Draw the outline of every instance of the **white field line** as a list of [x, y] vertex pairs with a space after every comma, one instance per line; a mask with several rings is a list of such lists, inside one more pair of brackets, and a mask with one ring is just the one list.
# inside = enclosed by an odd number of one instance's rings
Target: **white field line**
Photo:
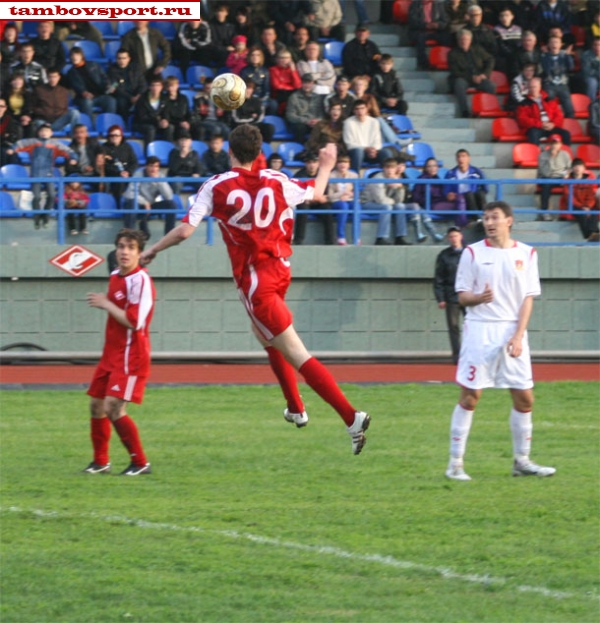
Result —
[[[445, 567], [431, 566], [413, 562], [400, 560], [388, 555], [374, 554], [363, 554], [346, 551], [336, 547], [309, 545], [230, 530], [215, 530], [192, 526], [179, 526], [175, 524], [152, 522], [144, 520], [133, 519], [118, 515], [102, 515], [92, 512], [75, 515], [53, 511], [29, 510], [12, 506], [7, 508], [0, 507], [0, 512], [26, 513], [30, 512], [36, 516], [46, 518], [61, 518], [74, 517], [89, 518], [109, 523], [118, 523], [145, 529], [189, 533], [216, 535], [232, 539], [249, 541], [263, 545], [306, 552], [354, 561], [374, 563], [383, 566], [406, 570], [410, 570], [438, 575], [444, 579], [473, 583], [485, 586], [511, 586], [510, 582], [504, 578], [478, 574], [464, 574]], [[553, 590], [543, 587], [524, 585], [515, 585], [515, 591], [522, 593], [532, 593], [559, 600], [573, 598], [598, 600], [600, 596], [591, 593], [581, 594]]]

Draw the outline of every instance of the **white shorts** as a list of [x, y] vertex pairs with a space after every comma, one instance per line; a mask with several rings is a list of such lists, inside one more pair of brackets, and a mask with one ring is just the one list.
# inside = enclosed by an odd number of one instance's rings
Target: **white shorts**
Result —
[[523, 351], [519, 357], [511, 357], [507, 350], [508, 341], [513, 336], [517, 326], [517, 322], [480, 322], [471, 320], [464, 323], [463, 327], [462, 342], [456, 376], [457, 383], [469, 389], [500, 388], [520, 389], [525, 390], [533, 387], [532, 369], [527, 331], [522, 340]]

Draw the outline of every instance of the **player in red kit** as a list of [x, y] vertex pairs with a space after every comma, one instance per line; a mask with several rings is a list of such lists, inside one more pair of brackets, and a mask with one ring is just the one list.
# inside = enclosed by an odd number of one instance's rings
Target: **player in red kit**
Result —
[[110, 472], [109, 447], [112, 423], [123, 444], [129, 453], [131, 462], [121, 475], [134, 476], [151, 473], [151, 468], [143, 449], [136, 424], [127, 414], [127, 402], [141, 404], [150, 368], [150, 347], [149, 330], [154, 308], [155, 291], [152, 279], [139, 263], [145, 240], [142, 232], [123, 228], [115, 237], [116, 257], [118, 268], [111, 273], [107, 294], [91, 293], [86, 296], [89, 306], [105, 310], [108, 314], [103, 353], [87, 393], [91, 396], [90, 406], [91, 418], [91, 436], [94, 453], [93, 461], [83, 472], [94, 474]]
[[252, 165], [261, 152], [262, 136], [255, 126], [246, 124], [237, 127], [229, 136], [229, 151], [232, 167], [230, 171], [212, 177], [202, 185], [182, 223], [142, 254], [141, 262], [146, 265], [161, 251], [182, 242], [191, 236], [204, 217], [212, 216], [218, 220], [231, 261], [234, 278], [240, 298], [251, 320], [253, 332], [266, 350], [270, 364], [281, 386], [287, 405], [284, 414], [285, 420], [301, 428], [309, 422], [297, 385], [294, 369], [298, 370], [312, 389], [335, 409], [344, 421], [352, 440], [352, 450], [355, 455], [360, 453], [366, 441], [364, 433], [370, 424], [370, 415], [354, 408], [339, 388], [330, 372], [308, 352], [292, 325], [292, 314], [284, 300], [291, 278], [289, 258], [292, 254], [291, 244], [294, 218], [294, 206], [323, 196], [327, 187], [329, 175], [336, 163], [337, 151], [333, 143], [320, 150], [318, 175], [312, 180], [301, 182], [269, 169], [254, 171]]

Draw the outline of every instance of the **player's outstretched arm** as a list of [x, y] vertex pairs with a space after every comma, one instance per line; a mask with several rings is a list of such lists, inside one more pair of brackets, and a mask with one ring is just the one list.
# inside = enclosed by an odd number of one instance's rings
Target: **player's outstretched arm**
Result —
[[156, 256], [160, 252], [172, 246], [177, 245], [186, 240], [193, 234], [196, 228], [186, 223], [182, 223], [169, 232], [148, 249], [143, 252], [140, 258], [140, 264], [144, 266], [148, 265]]
[[330, 174], [335, 166], [337, 158], [337, 146], [333, 143], [329, 143], [319, 151], [319, 167], [314, 186], [314, 201], [326, 201], [325, 195], [329, 181]]

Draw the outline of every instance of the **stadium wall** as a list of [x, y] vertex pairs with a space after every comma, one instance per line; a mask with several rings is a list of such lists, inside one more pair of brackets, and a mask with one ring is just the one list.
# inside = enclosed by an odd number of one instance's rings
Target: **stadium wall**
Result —
[[[294, 280], [288, 298], [295, 317], [295, 324], [310, 349], [322, 351], [442, 351], [449, 349], [444, 312], [438, 309], [432, 290], [432, 276], [438, 247], [338, 247], [314, 246], [296, 248], [292, 261]], [[73, 279], [47, 262], [65, 247], [56, 246], [0, 246], [0, 251], [1, 348], [16, 342], [30, 342], [51, 351], [99, 351], [102, 346], [105, 314], [86, 305], [85, 296], [89, 291], [106, 291], [107, 265], [102, 264], [83, 277]], [[157, 304], [152, 327], [154, 352], [237, 352], [258, 350], [232, 282], [229, 263], [224, 246], [184, 246], [163, 253], [150, 267], [157, 287]], [[530, 329], [532, 350], [572, 351], [600, 350], [599, 255], [596, 248], [546, 247], [538, 248], [543, 294], [535, 307]], [[90, 249], [105, 257], [112, 247], [108, 245], [90, 245]]]

